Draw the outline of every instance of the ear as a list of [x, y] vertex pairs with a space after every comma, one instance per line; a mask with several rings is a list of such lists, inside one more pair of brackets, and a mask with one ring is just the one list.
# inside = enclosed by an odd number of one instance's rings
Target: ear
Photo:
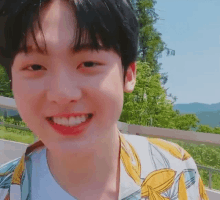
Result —
[[128, 93], [132, 93], [134, 89], [136, 82], [136, 62], [134, 62], [130, 64], [127, 71], [125, 79], [124, 88], [124, 92]]

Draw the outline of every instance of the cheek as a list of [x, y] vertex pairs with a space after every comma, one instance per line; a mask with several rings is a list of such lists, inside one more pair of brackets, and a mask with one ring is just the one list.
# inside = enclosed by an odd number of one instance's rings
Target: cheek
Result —
[[45, 84], [46, 86], [44, 79], [31, 79], [25, 78], [18, 76], [13, 76], [12, 86], [13, 92], [17, 94], [18, 95], [28, 95], [28, 96], [36, 94], [37, 95], [43, 91], [44, 89], [45, 91]]
[[90, 92], [91, 98], [92, 99], [93, 99], [91, 106], [97, 111], [100, 117], [99, 122], [105, 124], [109, 122], [109, 125], [118, 120], [121, 114], [123, 106], [123, 80], [119, 74], [120, 73], [113, 73], [106, 76], [102, 81], [101, 80], [99, 85], [91, 94]]
[[13, 78], [12, 87], [13, 92], [15, 101], [17, 106], [18, 111], [21, 117], [24, 121], [28, 123], [30, 120], [35, 118], [40, 110], [42, 100], [40, 101], [42, 98], [40, 91], [41, 91], [40, 87], [34, 87], [32, 82], [25, 81], [18, 77], [14, 76]]

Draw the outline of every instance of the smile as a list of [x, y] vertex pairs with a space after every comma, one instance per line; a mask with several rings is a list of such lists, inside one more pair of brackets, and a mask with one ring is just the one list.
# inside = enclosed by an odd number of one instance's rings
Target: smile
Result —
[[62, 135], [78, 135], [85, 131], [85, 130], [89, 125], [93, 117], [93, 114], [86, 114], [88, 115], [83, 115], [75, 117], [72, 116], [67, 118], [68, 117], [50, 117], [46, 118], [46, 119], [51, 127], [57, 132]]

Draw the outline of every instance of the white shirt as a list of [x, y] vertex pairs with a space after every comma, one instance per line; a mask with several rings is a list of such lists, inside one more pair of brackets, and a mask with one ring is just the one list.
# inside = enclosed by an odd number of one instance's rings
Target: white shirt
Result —
[[77, 200], [62, 188], [56, 181], [50, 171], [48, 165], [46, 155], [46, 149], [44, 148], [37, 151], [33, 154], [31, 158], [34, 165], [32, 165], [32, 169], [31, 190], [31, 200], [40, 200], [49, 199], [53, 200], [57, 199], [61, 200]]

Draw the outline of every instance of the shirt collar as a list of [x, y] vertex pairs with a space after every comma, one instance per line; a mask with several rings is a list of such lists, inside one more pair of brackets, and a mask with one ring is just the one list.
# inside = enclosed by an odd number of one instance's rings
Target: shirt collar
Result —
[[[122, 198], [129, 193], [131, 193], [140, 189], [141, 183], [142, 182], [140, 177], [141, 171], [141, 167], [140, 160], [137, 153], [133, 147], [125, 138], [121, 132], [119, 130], [120, 148], [120, 178], [119, 199], [121, 199]], [[16, 167], [13, 174], [11, 182], [11, 185], [19, 185], [21, 186], [22, 179], [24, 178], [23, 184], [26, 180], [27, 185], [30, 185], [30, 177], [26, 176], [30, 176], [30, 172], [27, 172], [26, 168], [27, 166], [25, 161], [30, 161], [30, 158], [31, 154], [35, 152], [36, 150], [45, 146], [41, 140], [40, 140], [28, 146], [24, 154], [21, 158], [18, 165]], [[21, 193], [23, 192], [20, 189]]]

